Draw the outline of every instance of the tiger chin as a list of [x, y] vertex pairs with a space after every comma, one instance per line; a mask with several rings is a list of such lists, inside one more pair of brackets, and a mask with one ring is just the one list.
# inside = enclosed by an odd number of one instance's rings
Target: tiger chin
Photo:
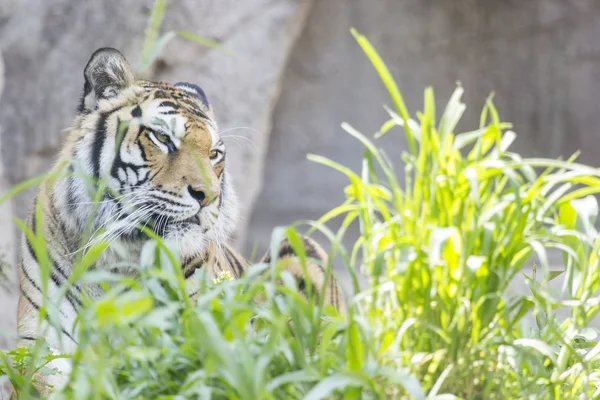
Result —
[[[76, 117], [67, 133], [66, 142], [50, 175], [59, 177], [41, 184], [35, 202], [41, 209], [41, 221], [36, 221], [35, 212], [30, 213], [28, 227], [34, 232], [40, 228], [46, 241], [51, 271], [48, 283], [49, 302], [56, 302], [59, 308], [61, 333], [46, 322], [38, 323], [39, 311], [43, 301], [40, 268], [35, 251], [24, 236], [22, 242], [22, 258], [19, 269], [20, 293], [18, 308], [18, 334], [25, 342], [43, 335], [54, 352], [72, 353], [77, 345], [77, 333], [73, 326], [84, 297], [97, 298], [102, 295], [100, 287], [74, 283], [60, 300], [57, 295], [72, 273], [76, 257], [96, 243], [111, 243], [92, 268], [116, 270], [121, 273], [135, 275], [135, 269], [119, 266], [137, 262], [147, 237], [138, 227], [145, 226], [173, 246], [179, 256], [184, 276], [189, 282], [197, 269], [204, 269], [214, 277], [227, 270], [237, 279], [243, 274], [248, 263], [226, 243], [237, 224], [237, 201], [226, 166], [226, 146], [220, 137], [213, 111], [203, 90], [195, 84], [187, 83], [168, 84], [136, 79], [129, 64], [120, 52], [111, 48], [102, 48], [93, 53], [84, 70], [84, 86]], [[324, 302], [343, 312], [344, 308], [338, 285], [332, 275], [326, 284], [324, 270], [327, 255], [315, 242], [305, 237], [306, 254], [313, 259], [307, 265], [310, 282], [324, 298]], [[64, 359], [55, 359], [48, 366], [59, 370], [63, 374], [39, 376], [38, 380], [47, 384], [36, 387], [43, 395], [64, 384], [72, 365]], [[305, 291], [305, 277], [290, 244], [283, 241], [279, 253], [279, 259], [293, 258], [283, 267], [297, 278], [299, 291]], [[86, 233], [94, 233], [85, 241]], [[60, 175], [62, 168], [69, 173]]]

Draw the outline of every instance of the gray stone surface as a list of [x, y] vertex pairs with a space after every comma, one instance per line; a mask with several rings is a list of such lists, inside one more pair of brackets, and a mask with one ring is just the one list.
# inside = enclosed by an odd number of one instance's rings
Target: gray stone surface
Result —
[[[16, 330], [16, 308], [14, 307], [16, 272], [11, 267], [10, 260], [14, 259], [15, 244], [13, 235], [1, 234], [4, 232], [12, 232], [11, 219], [13, 214], [12, 203], [8, 203], [0, 204], [0, 310], [0, 349], [9, 348], [12, 344], [10, 334]], [[3, 166], [0, 158], [0, 196], [8, 190], [9, 186]], [[0, 377], [0, 399], [8, 398], [9, 388], [7, 383]], [[1, 103], [1, 97], [4, 85], [4, 67], [2, 55], [0, 52], [0, 105]], [[7, 336], [1, 333], [10, 333]], [[2, 128], [0, 125], [0, 133]]]
[[[14, 235], [8, 233], [13, 233], [12, 224], [13, 209], [11, 201], [0, 204], [0, 308], [0, 348], [4, 348], [11, 343], [11, 339], [1, 334], [5, 331], [11, 332], [15, 330], [16, 326], [16, 311], [15, 302], [16, 294], [15, 290], [16, 272], [12, 267], [12, 262], [15, 258], [16, 243]], [[5, 169], [1, 161], [1, 152], [0, 155], [0, 197], [11, 187], [6, 176]], [[2, 55], [0, 52], [0, 108], [2, 104], [2, 96], [4, 76]], [[4, 281], [3, 277], [8, 278], [8, 283]], [[0, 133], [3, 127], [0, 124]]]

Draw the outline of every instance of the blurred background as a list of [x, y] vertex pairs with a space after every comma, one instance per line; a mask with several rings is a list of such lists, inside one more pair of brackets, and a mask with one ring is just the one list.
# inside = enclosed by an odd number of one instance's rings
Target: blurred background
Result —
[[[255, 251], [261, 254], [269, 243], [272, 227], [304, 219], [316, 219], [343, 200], [344, 177], [334, 171], [306, 160], [307, 153], [321, 154], [358, 171], [362, 147], [339, 127], [345, 121], [369, 136], [377, 131], [387, 116], [381, 105], [390, 103], [386, 91], [349, 31], [352, 26], [367, 37], [381, 53], [396, 79], [412, 114], [421, 108], [424, 87], [433, 86], [441, 109], [459, 80], [465, 89], [466, 115], [458, 130], [476, 129], [483, 103], [492, 90], [503, 120], [513, 122], [518, 136], [514, 149], [528, 156], [566, 157], [581, 148], [581, 161], [597, 167], [600, 148], [600, 0], [451, 0], [169, 0], [161, 32], [186, 30], [224, 45], [230, 54], [179, 38], [171, 39], [145, 74], [150, 78], [169, 82], [188, 81], [202, 85], [215, 109], [229, 152], [228, 156], [243, 209], [243, 222], [236, 238], [238, 248], [248, 255]], [[149, 0], [0, 0], [0, 171], [0, 195], [23, 180], [46, 172], [60, 147], [64, 130], [73, 118], [83, 83], [82, 71], [93, 50], [107, 45], [121, 50], [136, 70], [141, 67], [144, 35], [153, 1]], [[33, 197], [28, 194], [0, 207], [0, 247], [4, 262], [15, 265], [18, 238], [11, 217], [25, 217]], [[17, 288], [13, 283], [9, 291], [0, 291], [0, 332], [13, 331]], [[393, 131], [378, 143], [398, 165], [405, 144], [399, 132]]]

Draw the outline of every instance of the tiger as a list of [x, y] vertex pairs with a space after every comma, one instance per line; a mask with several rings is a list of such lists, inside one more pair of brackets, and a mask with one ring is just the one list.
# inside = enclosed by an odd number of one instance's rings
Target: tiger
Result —
[[[73, 353], [77, 345], [77, 333], [74, 325], [84, 296], [97, 300], [103, 293], [97, 285], [68, 284], [77, 255], [99, 242], [110, 243], [92, 267], [99, 269], [136, 263], [148, 238], [141, 225], [175, 247], [186, 283], [191, 281], [199, 268], [214, 278], [227, 271], [235, 278], [241, 277], [249, 264], [227, 241], [235, 230], [238, 219], [238, 203], [226, 162], [226, 146], [220, 135], [213, 110], [204, 91], [194, 83], [181, 82], [173, 84], [136, 78], [127, 60], [117, 49], [105, 47], [94, 51], [84, 69], [84, 86], [75, 117], [66, 134], [65, 142], [50, 173], [57, 178], [44, 181], [40, 186], [34, 201], [41, 213], [33, 206], [26, 224], [34, 234], [41, 229], [47, 245], [50, 274], [47, 284], [48, 301], [57, 303], [60, 316], [60, 332], [50, 326], [47, 320], [38, 321], [43, 299], [40, 262], [29, 240], [23, 235], [19, 273], [20, 293], [18, 302], [17, 331], [23, 341], [36, 340], [42, 333], [53, 352]], [[303, 237], [306, 255], [310, 258], [305, 266], [301, 265], [292, 245], [287, 239], [282, 240], [276, 253], [279, 260], [287, 259], [283, 267], [296, 278], [298, 290], [307, 295], [307, 281], [322, 299], [341, 313], [345, 310], [337, 281], [324, 273], [327, 255], [317, 243], [308, 237]], [[71, 367], [69, 359], [55, 359], [48, 366], [62, 373], [38, 377], [37, 390], [45, 393], [64, 384]], [[120, 267], [119, 273], [135, 275], [135, 268]], [[189, 294], [193, 299], [197, 285], [190, 284]], [[86, 232], [98, 232], [82, 243]], [[267, 263], [272, 260], [269, 253], [262, 260]], [[67, 289], [65, 296], [58, 297], [62, 288]], [[97, 196], [101, 184], [106, 189]], [[66, 168], [67, 174], [58, 173]]]

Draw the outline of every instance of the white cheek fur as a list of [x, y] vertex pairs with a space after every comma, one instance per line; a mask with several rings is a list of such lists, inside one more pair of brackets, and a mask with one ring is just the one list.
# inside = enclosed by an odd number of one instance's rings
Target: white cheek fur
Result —
[[[230, 182], [229, 175], [225, 173], [223, 187], [224, 185], [224, 201], [217, 213], [216, 221], [212, 215], [217, 209], [212, 210], [210, 207], [201, 212], [201, 217], [202, 225], [198, 225], [188, 226], [184, 229], [175, 229], [166, 234], [165, 239], [169, 240], [176, 245], [179, 253], [183, 258], [188, 258], [193, 257], [205, 251], [209, 243], [213, 242], [219, 245], [225, 244], [236, 229], [238, 221], [238, 206], [237, 197], [233, 188]], [[207, 227], [205, 224], [211, 224]]]

